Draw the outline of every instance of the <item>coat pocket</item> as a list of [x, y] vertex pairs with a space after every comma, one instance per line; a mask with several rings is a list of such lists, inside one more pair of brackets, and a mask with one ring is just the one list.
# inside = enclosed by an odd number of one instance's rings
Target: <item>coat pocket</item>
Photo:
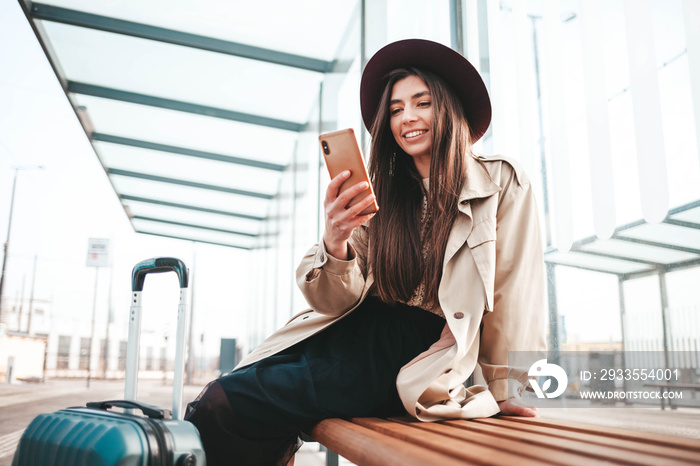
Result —
[[493, 310], [494, 286], [495, 282], [496, 242], [496, 221], [495, 217], [490, 217], [475, 225], [467, 239], [467, 244], [470, 249], [478, 271], [484, 285], [485, 301], [485, 311]]

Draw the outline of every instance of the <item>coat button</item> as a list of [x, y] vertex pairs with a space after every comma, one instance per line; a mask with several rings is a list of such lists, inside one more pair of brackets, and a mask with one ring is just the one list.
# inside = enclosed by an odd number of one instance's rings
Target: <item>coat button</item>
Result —
[[320, 259], [322, 262], [325, 261], [325, 254], [322, 252], [320, 255]]
[[464, 316], [465, 315], [461, 312], [457, 312], [454, 314], [454, 318], [458, 319], [462, 319]]

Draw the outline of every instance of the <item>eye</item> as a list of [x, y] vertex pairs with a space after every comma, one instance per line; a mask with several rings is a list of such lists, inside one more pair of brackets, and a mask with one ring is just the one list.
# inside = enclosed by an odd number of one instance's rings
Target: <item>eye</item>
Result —
[[394, 109], [390, 109], [390, 115], [393, 116], [398, 114], [402, 109], [400, 108], [392, 108]]
[[430, 101], [422, 101], [418, 103], [418, 107], [424, 107], [422, 108], [429, 107], [430, 107], [431, 103]]

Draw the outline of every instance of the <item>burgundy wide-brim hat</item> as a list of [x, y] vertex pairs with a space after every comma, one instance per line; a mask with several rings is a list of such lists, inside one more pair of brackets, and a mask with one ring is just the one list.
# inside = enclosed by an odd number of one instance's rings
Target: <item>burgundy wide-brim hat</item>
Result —
[[472, 142], [476, 142], [488, 129], [491, 119], [491, 104], [487, 89], [480, 75], [467, 59], [455, 50], [436, 42], [419, 39], [408, 39], [391, 43], [376, 52], [367, 64], [363, 72], [360, 87], [360, 98], [362, 117], [365, 125], [370, 132], [385, 84], [385, 75], [398, 68], [416, 67], [431, 72], [444, 80], [460, 100], [471, 129]]

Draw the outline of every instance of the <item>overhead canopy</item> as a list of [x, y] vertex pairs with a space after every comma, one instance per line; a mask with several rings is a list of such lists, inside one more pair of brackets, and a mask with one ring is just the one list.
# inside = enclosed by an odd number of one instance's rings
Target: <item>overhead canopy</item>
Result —
[[546, 261], [551, 264], [571, 266], [594, 271], [618, 275], [622, 280], [632, 278], [700, 265], [700, 200], [677, 208], [670, 211], [666, 219], [662, 223], [650, 224], [641, 220], [617, 228], [610, 239], [602, 240], [595, 237], [586, 238], [575, 243], [569, 252], [549, 251], [545, 254]]
[[268, 211], [268, 205], [277, 193], [280, 176], [290, 163], [297, 138], [306, 127], [318, 98], [322, 76], [333, 69], [333, 60], [345, 29], [356, 13], [356, 2], [306, 1], [303, 10], [288, 1], [242, 2], [94, 2], [86, 0], [59, 0], [37, 3], [20, 1], [135, 230], [144, 233], [247, 249], [251, 248]]
[[[289, 165], [300, 133], [308, 127], [324, 75], [336, 69], [335, 56], [347, 30], [358, 17], [358, 2], [307, 0], [302, 5], [284, 0], [253, 2], [200, 1], [96, 2], [88, 0], [48, 0], [43, 3], [20, 1], [136, 232], [248, 249], [254, 245], [270, 203], [278, 193], [281, 174]], [[639, 221], [617, 228], [611, 239], [586, 238], [575, 243], [569, 252], [547, 251], [546, 262], [614, 274], [626, 278], [700, 264], [700, 202], [673, 209], [663, 223], [654, 225]]]

